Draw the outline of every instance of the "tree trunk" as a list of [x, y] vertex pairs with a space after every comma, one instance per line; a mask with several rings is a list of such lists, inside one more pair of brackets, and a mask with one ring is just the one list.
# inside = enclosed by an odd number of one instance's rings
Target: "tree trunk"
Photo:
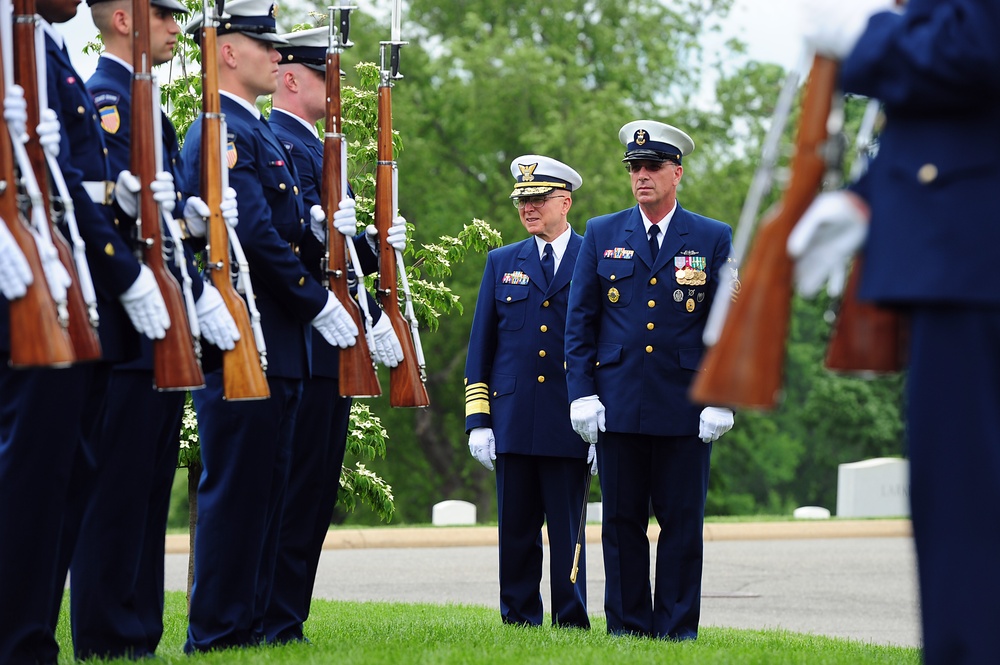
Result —
[[192, 462], [188, 469], [188, 490], [189, 512], [189, 554], [187, 588], [187, 598], [188, 608], [190, 612], [191, 593], [193, 584], [194, 574], [195, 536], [197, 524], [197, 514], [198, 502], [197, 491], [202, 468], [201, 461]]

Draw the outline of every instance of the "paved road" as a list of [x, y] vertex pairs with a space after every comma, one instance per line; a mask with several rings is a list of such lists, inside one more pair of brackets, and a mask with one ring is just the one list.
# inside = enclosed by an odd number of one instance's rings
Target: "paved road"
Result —
[[[920, 646], [919, 622], [912, 540], [906, 537], [871, 537], [706, 541], [705, 548], [702, 625], [747, 628], [775, 628], [854, 639], [872, 643]], [[345, 549], [324, 550], [314, 596], [326, 599], [471, 604], [498, 608], [497, 555], [496, 545], [470, 546]], [[603, 561], [599, 544], [589, 543], [588, 603], [592, 614], [603, 616]], [[188, 554], [167, 554], [167, 589], [185, 589]], [[542, 582], [545, 607], [549, 606], [547, 571]]]

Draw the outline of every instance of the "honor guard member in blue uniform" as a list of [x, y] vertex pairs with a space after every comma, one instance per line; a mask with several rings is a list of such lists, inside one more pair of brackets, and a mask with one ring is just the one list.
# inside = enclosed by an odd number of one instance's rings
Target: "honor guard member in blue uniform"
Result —
[[542, 155], [524, 155], [511, 162], [510, 170], [516, 181], [511, 196], [530, 238], [489, 252], [475, 310], [466, 365], [466, 426], [471, 454], [489, 470], [496, 468], [498, 506], [500, 609], [504, 623], [540, 626], [544, 616], [540, 590], [543, 556], [541, 529], [546, 522], [550, 549], [551, 616], [553, 625], [589, 628], [586, 601], [586, 557], [582, 550], [576, 584], [569, 582], [588, 473], [596, 473], [595, 451], [574, 432], [569, 417], [564, 368], [563, 341], [571, 278], [582, 239], [567, 223], [573, 192], [583, 184], [580, 174], [560, 161]]
[[[0, 333], [0, 590], [0, 663], [56, 663], [58, 649], [49, 620], [55, 587], [62, 591], [63, 580], [56, 581], [57, 556], [72, 460], [78, 445], [87, 374], [83, 368], [55, 369], [14, 369], [10, 368], [9, 302], [25, 295], [25, 287], [36, 279], [6, 225], [0, 224]], [[20, 123], [16, 135], [23, 135], [27, 109], [22, 92], [8, 85], [4, 102], [5, 131]], [[48, 137], [58, 145], [59, 133], [57, 123]], [[57, 404], [60, 418], [51, 417], [53, 404]], [[68, 286], [68, 274], [59, 283]], [[8, 224], [21, 223], [16, 220], [2, 220]], [[46, 271], [47, 281], [54, 280]]]
[[[605, 608], [609, 633], [676, 639], [697, 638], [701, 589], [704, 509], [708, 486], [711, 443], [733, 426], [732, 411], [690, 403], [687, 394], [703, 353], [702, 331], [732, 246], [730, 226], [683, 209], [675, 196], [683, 174], [682, 157], [695, 149], [692, 139], [679, 129], [660, 122], [641, 120], [623, 125], [618, 137], [626, 147], [624, 161], [638, 206], [589, 220], [574, 273], [567, 320], [566, 361], [572, 424], [586, 441], [596, 442], [603, 501], [602, 539], [606, 578]], [[650, 503], [661, 530], [656, 552], [655, 593], [651, 594], [648, 525]]]
[[[267, 0], [236, 0], [226, 5], [227, 16], [218, 28], [218, 52], [221, 107], [228, 126], [229, 183], [237, 191], [240, 223], [236, 230], [248, 260], [268, 353], [268, 380], [271, 397], [263, 401], [223, 401], [220, 369], [207, 373], [205, 389], [194, 394], [204, 468], [198, 490], [198, 523], [187, 652], [256, 644], [263, 640], [263, 615], [270, 592], [295, 418], [301, 396], [302, 381], [310, 373], [311, 323], [331, 345], [353, 346], [358, 330], [341, 304], [311, 276], [293, 250], [308, 228], [297, 172], [289, 154], [253, 104], [259, 96], [272, 94], [277, 87], [280, 38], [275, 31], [274, 6]], [[185, 180], [193, 188], [199, 181], [202, 117], [189, 128], [181, 154]], [[201, 16], [186, 28], [193, 33], [201, 29]]]
[[[44, 34], [47, 102], [52, 114], [42, 108], [41, 118], [59, 126], [60, 140], [47, 147], [55, 152], [69, 191], [96, 291], [100, 318], [101, 360], [58, 370], [8, 370], [4, 361], [0, 376], [0, 450], [0, 576], [0, 598], [0, 663], [55, 662], [58, 649], [53, 636], [66, 576], [87, 497], [104, 457], [93, 434], [100, 422], [111, 364], [136, 354], [139, 332], [151, 338], [163, 337], [170, 320], [151, 272], [139, 265], [114, 223], [121, 209], [111, 206], [113, 187], [96, 111], [53, 24], [69, 21], [76, 13], [77, 1], [39, 0], [35, 5]], [[134, 203], [134, 193], [116, 192], [120, 204]], [[58, 404], [58, 417], [53, 417], [52, 404]], [[32, 534], [30, 547], [22, 536]], [[17, 547], [18, 552], [6, 551], [4, 547]]]
[[[176, 466], [185, 391], [159, 392], [153, 389], [153, 344], [143, 341], [140, 359], [113, 367], [101, 435], [107, 454], [97, 486], [90, 498], [71, 567], [71, 611], [74, 649], [77, 659], [153, 656], [163, 632], [164, 539], [173, 477]], [[106, 47], [87, 86], [100, 116], [113, 174], [129, 170], [131, 157], [132, 0], [89, 0], [92, 17]], [[239, 333], [217, 290], [203, 281], [188, 250], [188, 270], [200, 326], [206, 341], [230, 349]], [[174, 16], [188, 12], [177, 0], [151, 0], [149, 7], [152, 65], [169, 62], [180, 30]], [[179, 185], [179, 145], [172, 124], [163, 113], [162, 124], [163, 163]], [[179, 283], [183, 280], [171, 254], [167, 262]], [[173, 240], [167, 235], [163, 245], [173, 249]]]
[[[303, 626], [308, 616], [318, 563], [337, 498], [349, 424], [351, 399], [339, 396], [339, 350], [313, 331], [312, 376], [304, 380], [302, 399], [296, 420], [292, 448], [288, 487], [283, 506], [273, 589], [263, 618], [267, 642], [278, 643], [304, 639]], [[273, 97], [269, 124], [295, 162], [305, 203], [310, 212], [312, 242], [303, 242], [301, 255], [317, 280], [322, 278], [319, 259], [326, 244], [326, 217], [321, 206], [323, 143], [315, 126], [326, 114], [326, 56], [328, 45], [328, 28], [324, 27], [281, 35], [289, 46], [280, 46], [279, 82]], [[387, 316], [382, 318], [376, 301], [369, 295], [369, 308], [374, 320], [372, 351], [379, 362], [391, 367], [402, 361], [402, 350]], [[365, 272], [375, 272], [378, 267], [375, 243], [364, 232], [353, 240]], [[357, 226], [353, 199], [345, 198], [335, 216], [335, 224], [353, 237]], [[405, 248], [405, 221], [399, 216], [391, 227], [389, 243], [401, 251]]]
[[924, 661], [930, 665], [997, 662], [995, 628], [1000, 618], [997, 601], [1000, 589], [1000, 393], [1000, 274], [994, 264], [1000, 236], [1000, 201], [995, 194], [1000, 177], [1000, 3], [989, 0], [910, 0], [901, 11], [888, 1], [813, 2], [804, 3], [805, 37], [817, 52], [841, 60], [841, 89], [881, 100], [886, 118], [877, 153], [864, 177], [849, 191], [820, 195], [788, 239], [801, 292], [811, 297], [829, 280], [828, 291], [840, 292], [848, 260], [862, 242], [865, 259], [858, 298], [897, 308], [909, 319], [909, 365], [906, 403], [911, 506], [920, 592]]

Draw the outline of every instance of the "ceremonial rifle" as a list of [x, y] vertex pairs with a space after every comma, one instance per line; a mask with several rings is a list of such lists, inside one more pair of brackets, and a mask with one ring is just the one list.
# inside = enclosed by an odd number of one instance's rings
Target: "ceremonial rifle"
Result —
[[[327, 219], [327, 244], [324, 262], [324, 284], [344, 306], [360, 332], [354, 345], [339, 350], [339, 391], [341, 396], [358, 397], [373, 397], [381, 395], [381, 387], [371, 356], [367, 336], [370, 332], [372, 325], [361, 278], [360, 266], [355, 262], [354, 268], [358, 281], [358, 302], [351, 297], [347, 263], [349, 246], [353, 250], [353, 243], [333, 227], [333, 216], [347, 190], [346, 140], [343, 133], [341, 86], [341, 52], [352, 44], [349, 40], [350, 13], [354, 6], [329, 7], [329, 39], [326, 60], [326, 106], [324, 139], [322, 185], [322, 203]], [[335, 19], [335, 10], [339, 11], [339, 24]], [[366, 309], [363, 318], [359, 303]]]
[[[393, 81], [402, 78], [399, 72], [399, 48], [407, 43], [400, 40], [401, 0], [395, 0], [392, 15], [391, 41], [380, 43], [380, 81], [378, 89], [378, 121], [375, 220], [379, 241], [379, 286], [378, 293], [384, 316], [388, 316], [402, 347], [403, 359], [399, 366], [390, 369], [390, 406], [395, 407], [422, 407], [430, 405], [425, 385], [425, 368], [416, 319], [414, 314], [401, 252], [396, 251], [388, 242], [388, 231], [397, 213], [397, 165], [394, 159], [391, 94]], [[398, 278], [402, 278], [408, 321], [404, 317], [399, 307]], [[387, 67], [386, 58], [387, 51], [389, 55]]]
[[266, 358], [254, 343], [255, 339], [248, 312], [248, 305], [232, 285], [230, 257], [230, 233], [221, 213], [221, 205], [228, 167], [223, 161], [226, 146], [218, 80], [217, 29], [219, 18], [223, 13], [223, 1], [216, 7], [212, 0], [206, 0], [203, 4], [204, 17], [201, 32], [203, 108], [200, 154], [200, 192], [210, 212], [208, 220], [208, 266], [212, 282], [221, 295], [226, 306], [236, 323], [240, 336], [232, 350], [222, 351], [223, 397], [227, 400], [242, 400], [265, 399], [270, 396], [265, 370]]
[[[0, 130], [0, 214], [15, 241], [27, 260], [33, 279], [24, 296], [9, 301], [9, 334], [10, 350], [9, 361], [12, 367], [67, 367], [74, 359], [72, 345], [66, 329], [68, 318], [65, 302], [57, 303], [50, 292], [42, 264], [35, 234], [42, 234], [49, 230], [49, 223], [44, 214], [44, 209], [37, 197], [30, 204], [36, 226], [32, 226], [24, 217], [18, 201], [18, 186], [15, 170], [15, 159], [25, 179], [33, 176], [23, 145], [23, 136], [14, 134], [7, 129]], [[12, 27], [12, 7], [8, 0], [0, 2], [0, 98], [0, 108], [6, 96], [8, 82], [13, 82]]]
[[[166, 266], [161, 219], [163, 214], [153, 196], [151, 185], [161, 159], [162, 143], [159, 119], [160, 110], [152, 72], [150, 37], [150, 5], [148, 0], [132, 0], [133, 44], [133, 70], [131, 93], [130, 168], [141, 184], [138, 206], [138, 236], [143, 262], [152, 272], [164, 300], [171, 324], [163, 338], [153, 340], [154, 387], [161, 391], [198, 389], [206, 385], [195, 349], [196, 341], [191, 334], [187, 310], [180, 287]], [[173, 251], [183, 253], [183, 246], [174, 246]]]
[[[51, 224], [51, 238], [64, 268], [70, 276], [71, 283], [67, 290], [68, 329], [76, 362], [98, 360], [101, 356], [100, 340], [97, 333], [98, 317], [96, 298], [85, 255], [85, 248], [77, 230], [72, 200], [66, 191], [61, 172], [55, 160], [47, 157], [37, 133], [41, 107], [47, 107], [47, 82], [45, 76], [45, 43], [41, 28], [36, 22], [35, 0], [14, 0], [14, 22], [13, 35], [15, 74], [14, 81], [23, 88], [27, 106], [27, 127], [28, 139], [25, 146], [39, 192], [38, 202], [43, 206], [45, 217]], [[73, 240], [73, 251], [55, 224], [50, 203], [49, 180], [50, 175], [59, 192], [63, 207], [63, 218]]]
[[[863, 270], [863, 257], [859, 254], [855, 259], [837, 314], [824, 363], [826, 368], [838, 372], [865, 376], [898, 372], [904, 367], [907, 348], [906, 330], [902, 317], [897, 311], [879, 307], [871, 303], [860, 301], [857, 295]], [[875, 125], [880, 111], [880, 103], [872, 98], [868, 103], [856, 140], [856, 159], [852, 166], [851, 181], [856, 181], [867, 169], [868, 157]]]
[[[734, 407], [772, 408], [777, 402], [782, 382], [786, 340], [791, 303], [793, 263], [786, 250], [788, 236], [815, 197], [827, 170], [828, 123], [830, 119], [838, 67], [835, 61], [816, 54], [806, 84], [790, 179], [780, 201], [766, 215], [745, 263], [741, 268], [742, 285], [737, 299], [729, 305], [716, 342], [707, 349], [699, 372], [691, 388], [691, 399], [696, 403]], [[713, 309], [720, 303], [728, 303], [728, 298], [716, 298]], [[707, 329], [716, 327], [711, 315]], [[718, 289], [723, 293], [725, 282]]]

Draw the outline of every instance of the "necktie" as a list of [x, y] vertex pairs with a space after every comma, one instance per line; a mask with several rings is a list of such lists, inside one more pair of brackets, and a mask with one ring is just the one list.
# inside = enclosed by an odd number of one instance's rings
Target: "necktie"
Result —
[[554, 261], [553, 250], [551, 244], [547, 243], [544, 248], [541, 263], [544, 274], [546, 278], [547, 284], [551, 284], [554, 274]]
[[651, 255], [654, 263], [657, 257], [659, 249], [659, 244], [657, 240], [657, 237], [660, 231], [658, 225], [654, 224], [650, 226], [649, 235], [649, 246]]

